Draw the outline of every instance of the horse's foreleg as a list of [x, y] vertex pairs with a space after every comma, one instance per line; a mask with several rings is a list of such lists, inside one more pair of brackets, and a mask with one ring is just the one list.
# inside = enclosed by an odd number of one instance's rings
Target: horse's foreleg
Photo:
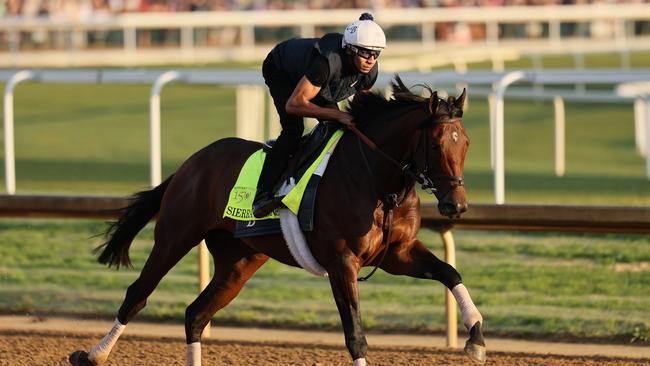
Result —
[[237, 239], [230, 238], [226, 240], [206, 240], [209, 249], [214, 259], [215, 272], [211, 281], [208, 285], [186, 310], [185, 325], [187, 348], [187, 366], [201, 366], [201, 334], [216, 312], [230, 303], [237, 295], [246, 282], [268, 259], [266, 255], [256, 252]]
[[405, 275], [418, 278], [437, 280], [450, 289], [460, 307], [465, 327], [470, 331], [470, 337], [466, 344], [465, 349], [471, 359], [479, 363], [485, 363], [485, 344], [481, 329], [483, 318], [479, 311], [473, 302], [467, 289], [463, 283], [460, 275], [452, 266], [438, 258], [418, 240], [414, 240], [413, 242], [395, 247], [388, 253], [381, 267], [386, 272], [397, 275]]
[[341, 319], [345, 335], [345, 342], [353, 361], [354, 366], [366, 366], [367, 342], [361, 325], [360, 308], [357, 283], [358, 268], [358, 263], [355, 257], [350, 254], [341, 258], [327, 267], [330, 282], [334, 297]]

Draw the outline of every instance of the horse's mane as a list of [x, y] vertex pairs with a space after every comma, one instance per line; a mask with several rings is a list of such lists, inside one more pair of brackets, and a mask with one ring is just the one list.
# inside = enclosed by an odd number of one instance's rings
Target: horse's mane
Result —
[[[430, 98], [426, 98], [415, 94], [404, 84], [399, 76], [396, 74], [391, 84], [393, 97], [388, 99], [380, 93], [363, 91], [356, 94], [350, 103], [347, 111], [352, 114], [356, 124], [362, 126], [376, 120], [381, 116], [385, 116], [388, 109], [393, 110], [402, 107], [417, 105], [429, 102]], [[429, 92], [432, 96], [437, 99], [437, 110], [433, 111], [435, 114], [452, 118], [457, 117], [462, 117], [462, 110], [455, 106], [455, 97], [451, 96], [446, 99], [438, 98], [436, 92], [428, 85], [418, 84]]]

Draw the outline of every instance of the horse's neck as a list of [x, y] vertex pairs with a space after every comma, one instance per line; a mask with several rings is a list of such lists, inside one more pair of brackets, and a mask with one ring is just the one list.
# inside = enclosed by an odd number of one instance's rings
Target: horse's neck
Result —
[[[366, 130], [368, 138], [372, 140], [382, 152], [391, 157], [396, 162], [392, 162], [377, 151], [373, 151], [365, 145], [363, 146], [364, 154], [354, 154], [351, 156], [357, 156], [361, 164], [360, 168], [366, 173], [369, 169], [372, 173], [372, 182], [381, 200], [386, 194], [397, 194], [402, 196], [411, 189], [414, 183], [410, 178], [406, 177], [402, 170], [402, 166], [410, 162], [415, 145], [412, 144], [417, 143], [415, 130], [406, 126], [400, 126], [396, 123], [391, 123], [385, 122], [376, 126], [372, 126]], [[358, 151], [358, 137], [354, 136], [350, 145]], [[366, 162], [363, 161], [365, 154]]]
[[417, 116], [412, 116], [418, 111], [415, 109], [409, 109], [405, 111], [393, 110], [389, 109], [385, 111], [378, 111], [375, 117], [377, 121], [370, 121], [365, 130], [366, 135], [382, 150], [397, 160], [406, 159], [413, 147], [412, 143], [418, 135], [417, 133], [419, 124]]

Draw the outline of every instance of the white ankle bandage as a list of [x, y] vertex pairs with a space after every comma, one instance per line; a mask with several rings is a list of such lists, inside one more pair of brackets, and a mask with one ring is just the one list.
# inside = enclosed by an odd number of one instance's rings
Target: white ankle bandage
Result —
[[187, 365], [190, 366], [201, 366], [201, 343], [199, 342], [194, 342], [192, 343], [187, 345]]
[[88, 359], [96, 364], [100, 365], [105, 363], [113, 347], [124, 330], [126, 325], [121, 324], [116, 318], [109, 333], [96, 345], [89, 351]]
[[465, 325], [468, 330], [478, 321], [482, 323], [483, 320], [481, 315], [471, 298], [468, 291], [462, 283], [455, 286], [452, 290], [452, 292], [460, 308]]

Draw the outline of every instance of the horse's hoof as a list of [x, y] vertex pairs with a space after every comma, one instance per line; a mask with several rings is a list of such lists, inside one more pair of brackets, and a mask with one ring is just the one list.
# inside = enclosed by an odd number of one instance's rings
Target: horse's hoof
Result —
[[69, 356], [69, 361], [71, 365], [78, 366], [96, 366], [96, 364], [92, 362], [88, 359], [88, 353], [82, 350], [78, 350], [74, 352]]
[[481, 322], [476, 322], [470, 330], [470, 338], [466, 343], [464, 349], [465, 352], [471, 360], [479, 364], [484, 364], [486, 361], [486, 348], [484, 340], [481, 329]]
[[484, 364], [486, 361], [486, 347], [475, 344], [467, 340], [464, 350], [470, 359], [476, 363], [480, 364]]

